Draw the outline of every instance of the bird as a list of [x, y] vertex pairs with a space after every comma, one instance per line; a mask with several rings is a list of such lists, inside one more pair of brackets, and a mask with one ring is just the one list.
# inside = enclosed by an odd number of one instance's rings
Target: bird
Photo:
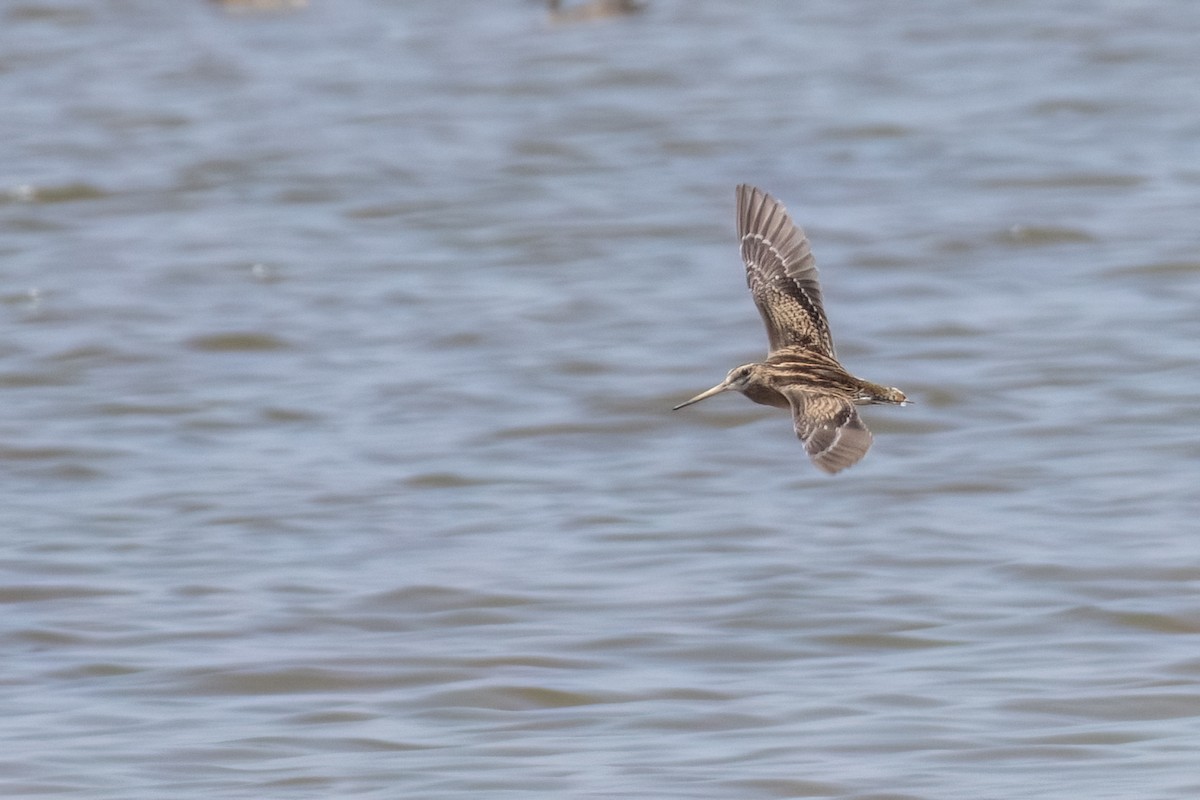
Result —
[[862, 460], [874, 440], [855, 407], [868, 404], [906, 405], [911, 402], [900, 389], [870, 382], [851, 375], [838, 361], [823, 304], [821, 287], [810, 242], [779, 201], [756, 187], [744, 184], [736, 188], [737, 229], [748, 287], [765, 324], [769, 345], [767, 359], [733, 368], [721, 383], [674, 407], [675, 411], [728, 390], [737, 390], [756, 403], [792, 410], [795, 431], [815, 467], [833, 475]]
[[578, 22], [603, 19], [641, 12], [645, 9], [645, 5], [635, 0], [589, 0], [565, 9], [561, 8], [561, 0], [548, 0], [549, 15], [552, 22]]

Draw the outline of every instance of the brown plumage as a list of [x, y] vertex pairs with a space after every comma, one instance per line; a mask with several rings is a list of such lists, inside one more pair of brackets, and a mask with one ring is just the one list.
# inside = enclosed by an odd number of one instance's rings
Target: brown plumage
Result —
[[906, 405], [907, 399], [901, 390], [865, 381], [850, 374], [838, 363], [824, 310], [816, 266], [806, 234], [793, 223], [782, 204], [755, 187], [737, 186], [737, 227], [749, 288], [767, 329], [769, 348], [767, 360], [736, 367], [720, 384], [675, 407], [676, 410], [727, 390], [738, 390], [756, 403], [792, 409], [795, 430], [816, 467], [833, 474], [858, 462], [871, 447], [872, 437], [854, 406], [877, 403]]

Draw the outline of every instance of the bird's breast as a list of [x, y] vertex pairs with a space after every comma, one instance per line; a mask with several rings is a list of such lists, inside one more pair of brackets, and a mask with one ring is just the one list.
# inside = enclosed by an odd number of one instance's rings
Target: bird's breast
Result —
[[790, 408], [790, 403], [784, 395], [773, 389], [762, 384], [751, 384], [742, 390], [743, 394], [753, 402], [765, 405], [782, 408]]

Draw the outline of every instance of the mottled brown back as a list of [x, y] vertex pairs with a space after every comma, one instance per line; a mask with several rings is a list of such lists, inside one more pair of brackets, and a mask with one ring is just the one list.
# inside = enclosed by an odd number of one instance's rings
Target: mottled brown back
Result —
[[835, 357], [835, 351], [823, 308], [818, 273], [808, 240], [802, 230], [792, 222], [783, 205], [760, 189], [740, 184], [737, 188], [737, 224], [742, 256], [746, 266], [747, 282], [767, 329], [770, 353], [788, 346], [799, 346]]

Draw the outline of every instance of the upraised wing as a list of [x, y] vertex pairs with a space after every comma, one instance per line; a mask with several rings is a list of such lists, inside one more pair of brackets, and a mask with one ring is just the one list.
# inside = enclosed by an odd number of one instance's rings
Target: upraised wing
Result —
[[823, 307], [817, 269], [810, 245], [803, 231], [792, 221], [783, 205], [761, 190], [745, 184], [737, 186], [737, 224], [741, 253], [746, 266], [747, 282], [767, 329], [770, 353], [787, 346], [799, 346], [835, 357], [834, 347]]

